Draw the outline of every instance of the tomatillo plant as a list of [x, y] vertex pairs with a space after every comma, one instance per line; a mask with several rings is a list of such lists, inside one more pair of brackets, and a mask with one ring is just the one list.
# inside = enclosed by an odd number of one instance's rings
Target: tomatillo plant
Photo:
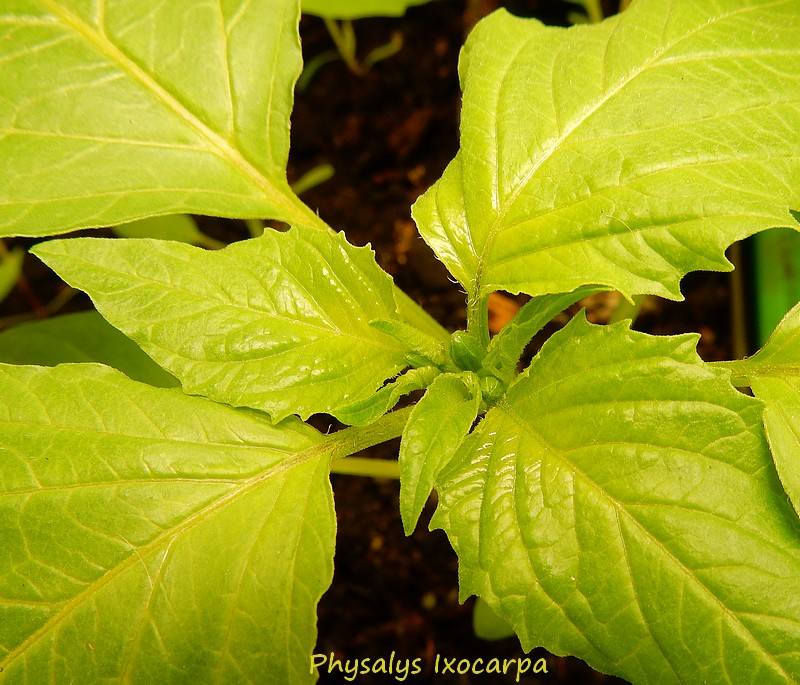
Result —
[[[70, 284], [89, 293], [99, 313], [159, 365], [118, 351], [131, 344], [92, 315], [6, 333], [8, 344], [29, 351], [87, 325], [100, 338], [83, 347], [87, 363], [0, 366], [0, 674], [3, 683], [310, 682], [317, 602], [332, 580], [335, 521], [329, 475], [349, 454], [400, 435], [401, 515], [409, 532], [433, 488], [440, 498], [431, 526], [445, 530], [459, 557], [461, 596], [478, 595], [513, 627], [526, 651], [538, 644], [634, 682], [784, 683], [800, 681], [800, 312], [791, 311], [764, 349], [752, 358], [713, 366], [696, 356], [697, 336], [655, 337], [632, 331], [628, 322], [592, 326], [581, 313], [548, 340], [524, 372], [517, 368], [523, 348], [550, 318], [589, 292], [608, 289], [680, 299], [679, 279], [692, 269], [726, 270], [725, 247], [764, 228], [793, 225], [790, 209], [800, 209], [800, 29], [796, 0], [637, 0], [626, 12], [597, 24], [558, 30], [499, 11], [477, 24], [458, 64], [463, 93], [460, 152], [412, 210], [420, 233], [468, 295], [468, 330], [449, 335], [393, 284], [368, 247], [353, 247], [296, 197], [285, 177], [293, 86], [301, 68], [297, 0], [177, 0], [153, 5], [127, 0], [6, 0], [0, 18], [0, 221], [3, 236], [46, 236], [178, 212], [281, 220], [291, 227], [213, 251], [161, 240], [80, 238], [44, 241], [32, 250]], [[529, 294], [533, 299], [493, 338], [487, 329], [487, 297], [498, 290]], [[350, 426], [325, 437], [303, 421], [322, 411]], [[414, 406], [391, 411], [412, 390], [426, 391]]]

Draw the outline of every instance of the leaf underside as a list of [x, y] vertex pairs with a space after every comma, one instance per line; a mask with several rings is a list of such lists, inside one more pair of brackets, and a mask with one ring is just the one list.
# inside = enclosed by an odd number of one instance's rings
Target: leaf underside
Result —
[[95, 311], [87, 311], [31, 322], [0, 332], [0, 362], [9, 364], [53, 366], [64, 363], [98, 362], [123, 372], [131, 379], [159, 387], [173, 387], [178, 385], [177, 380], [152, 361], [137, 345], [109, 324]]
[[605, 285], [629, 296], [646, 292], [680, 300], [679, 278], [693, 269], [729, 270], [723, 251], [732, 242], [769, 227], [794, 224], [788, 210], [800, 206], [800, 27], [795, 0], [722, 0], [711, 5], [668, 0], [640, 0], [624, 12], [596, 25], [553, 28], [499, 11], [481, 22], [470, 35], [458, 65], [464, 96], [461, 120], [461, 149], [440, 180], [415, 204], [413, 214], [423, 237], [475, 301], [496, 289], [538, 295], [571, 291], [582, 285]]
[[320, 435], [294, 420], [273, 427], [263, 416], [131, 381], [117, 371], [91, 363], [50, 368], [0, 365], [0, 458], [3, 470], [0, 507], [0, 661], [3, 683], [136, 682], [206, 683], [223, 682], [309, 683], [308, 656], [315, 643], [317, 601], [331, 581], [335, 526], [326, 455], [314, 449]]
[[630, 331], [624, 323], [598, 328], [579, 316], [551, 338], [498, 406], [490, 410], [440, 475], [439, 506], [431, 525], [445, 530], [459, 555], [461, 595], [477, 594], [515, 628], [526, 650], [541, 644], [553, 653], [577, 655], [595, 668], [637, 682], [737, 682], [745, 673], [752, 682], [785, 683], [800, 679], [800, 523], [784, 497], [760, 428], [760, 404], [732, 389], [726, 375], [703, 364], [694, 352], [695, 336], [657, 338]]

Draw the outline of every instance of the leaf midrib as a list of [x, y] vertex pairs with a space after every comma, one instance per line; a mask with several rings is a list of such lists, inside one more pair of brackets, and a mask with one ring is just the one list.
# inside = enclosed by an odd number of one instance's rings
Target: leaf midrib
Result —
[[[210, 298], [208, 288], [196, 293], [169, 282], [160, 281], [140, 274], [135, 268], [128, 272], [113, 269], [106, 264], [99, 266], [94, 262], [66, 252], [49, 252], [57, 258], [64, 257], [87, 266], [86, 272], [98, 268], [115, 275], [130, 279], [135, 278], [142, 283], [133, 287], [142, 287], [155, 286], [161, 290], [170, 290], [178, 294], [187, 293], [200, 296], [214, 306], [230, 308], [260, 317], [267, 317], [284, 322], [288, 325], [299, 326], [321, 332], [327, 336], [331, 335], [344, 337], [392, 351], [408, 352], [406, 348], [402, 347], [396, 339], [368, 326], [364, 329], [374, 333], [374, 337], [366, 337], [341, 329], [334, 321], [329, 328], [304, 320], [292, 318], [273, 311], [258, 310], [230, 300], [218, 300]], [[179, 355], [191, 362], [236, 363], [237, 360], [221, 360], [195, 359]], [[138, 344], [148, 344], [176, 355], [175, 349], [167, 349], [155, 344], [150, 339]], [[294, 275], [279, 267], [286, 276], [296, 282]], [[139, 319], [121, 317], [128, 321], [146, 323]], [[110, 294], [103, 293], [104, 298], [118, 294], [123, 291], [116, 291]], [[94, 303], [98, 297], [90, 295]], [[388, 344], [389, 340], [398, 344]], [[79, 289], [84, 290], [81, 286], [75, 285]], [[187, 317], [175, 317], [173, 320]], [[319, 342], [318, 338], [310, 342]], [[114, 320], [120, 320], [115, 315]], [[387, 340], [382, 342], [381, 337]], [[98, 240], [90, 238], [86, 240]], [[320, 308], [324, 315], [324, 310]]]
[[749, 363], [745, 361], [737, 365], [738, 369], [743, 369], [745, 375], [749, 377], [762, 377], [775, 378], [786, 382], [790, 379], [796, 377], [800, 378], [800, 364], [791, 364]]
[[19, 645], [8, 653], [4, 660], [0, 661], [0, 669], [6, 668], [48, 633], [82, 607], [89, 598], [95, 595], [130, 568], [157, 551], [163, 544], [167, 544], [203, 522], [216, 513], [254, 490], [270, 478], [291, 469], [316, 457], [331, 453], [339, 447], [335, 438], [330, 438], [297, 453], [292, 457], [271, 466], [256, 475], [242, 482], [240, 487], [234, 488], [192, 514], [145, 545], [138, 547], [131, 545], [131, 554], [112, 569], [91, 583], [82, 591], [69, 601], [61, 603], [63, 609], [44, 624]]
[[[539, 158], [520, 179], [510, 193], [489, 228], [478, 259], [472, 288], [471, 299], [478, 300], [482, 293], [484, 272], [495, 240], [509, 211], [513, 208], [518, 198], [535, 174], [561, 147], [565, 140], [608, 102], [635, 79], [658, 63], [662, 63], [667, 59], [664, 54], [682, 41], [707, 28], [711, 24], [704, 24], [684, 34], [672, 44], [662, 46], [641, 65], [608, 91], [576, 119], [544, 150]], [[717, 21], [757, 9], [750, 7], [746, 7], [713, 18]], [[697, 56], [682, 56], [682, 62], [689, 62], [693, 60], [702, 59], [705, 53], [698, 53]], [[499, 199], [498, 177], [494, 179], [493, 192]], [[764, 7], [777, 6], [784, 4], [779, 0]], [[462, 187], [464, 177], [462, 173]]]
[[164, 87], [108, 39], [76, 15], [60, 5], [56, 0], [38, 0], [68, 27], [101, 53], [158, 100], [181, 120], [195, 130], [198, 135], [208, 143], [210, 151], [226, 162], [261, 191], [268, 201], [275, 205], [288, 221], [320, 228], [327, 228], [316, 214], [297, 198], [284, 192], [247, 160], [242, 153], [204, 123]]

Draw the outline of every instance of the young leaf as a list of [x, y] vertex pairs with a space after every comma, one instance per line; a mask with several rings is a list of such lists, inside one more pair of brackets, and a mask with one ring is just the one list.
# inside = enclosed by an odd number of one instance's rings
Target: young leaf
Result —
[[465, 98], [461, 118], [461, 149], [442, 177], [415, 205], [413, 213], [422, 235], [475, 302], [498, 289], [535, 295], [568, 292], [590, 283], [618, 289], [627, 297], [646, 292], [680, 300], [679, 281], [684, 274], [695, 269], [728, 270], [723, 250], [737, 239], [773, 226], [793, 224], [788, 208], [800, 208], [800, 29], [795, 0], [724, 0], [711, 4], [664, 0], [639, 0], [626, 11], [597, 25], [553, 28], [500, 11], [483, 20], [470, 35], [458, 66]]
[[372, 422], [395, 406], [401, 397], [415, 391], [427, 387], [441, 372], [437, 367], [423, 367], [411, 369], [385, 385], [372, 396], [337, 409], [336, 415], [339, 420], [348, 425], [362, 425]]
[[291, 191], [285, 177], [293, 85], [301, 69], [297, 0], [260, 0], [224, 3], [180, 0], [156, 4], [129, 2], [99, 3], [57, 2], [53, 0], [12, 0], [4, 3], [0, 63], [3, 103], [0, 121], [0, 235], [48, 235], [82, 227], [111, 225], [150, 215], [187, 212], [237, 217], [261, 216], [317, 225], [318, 219]]
[[246, 406], [269, 412], [276, 421], [296, 412], [304, 418], [315, 412], [336, 414], [338, 408], [372, 397], [375, 390], [405, 367], [408, 348], [368, 324], [374, 319], [397, 317], [390, 278], [376, 265], [371, 249], [351, 247], [342, 236], [318, 230], [297, 228], [285, 233], [268, 231], [260, 238], [242, 241], [214, 253], [180, 243], [151, 240], [75, 239], [44, 242], [31, 250], [72, 285], [87, 292], [104, 318], [132, 339], [159, 364], [179, 379], [186, 392], [203, 395], [236, 406]]
[[396, 339], [411, 350], [408, 360], [412, 366], [417, 367], [429, 365], [444, 366], [448, 360], [446, 347], [438, 338], [419, 328], [408, 323], [394, 319], [379, 319], [369, 322], [372, 327]]
[[326, 452], [316, 432], [293, 419], [276, 426], [254, 412], [232, 409], [172, 390], [150, 388], [104, 366], [83, 364], [54, 367], [0, 366], [0, 458], [3, 464], [0, 504], [0, 663], [3, 684], [30, 683], [222, 682], [309, 683], [308, 657], [315, 643], [316, 603], [331, 581], [335, 528]]
[[765, 403], [763, 417], [765, 429], [777, 471], [795, 510], [800, 514], [800, 304], [797, 304], [780, 322], [764, 347], [749, 359], [724, 364], [736, 375], [745, 376], [755, 396]]
[[584, 297], [603, 290], [602, 288], [585, 287], [569, 293], [536, 297], [527, 302], [507, 324], [490, 341], [484, 362], [484, 366], [507, 383], [514, 377], [520, 358], [529, 342], [553, 317]]
[[481, 398], [480, 387], [476, 376], [469, 372], [460, 374], [444, 374], [435, 378], [422, 398], [413, 409], [402, 435], [399, 457], [401, 487], [400, 492], [400, 511], [406, 535], [411, 535], [441, 470], [450, 460], [470, 430], [477, 416]]
[[733, 390], [725, 374], [701, 362], [694, 351], [697, 336], [653, 337], [630, 331], [625, 323], [593, 327], [580, 314], [548, 341], [532, 363], [465, 441], [439, 478], [439, 507], [431, 525], [445, 529], [459, 556], [461, 595], [477, 594], [516, 629], [525, 650], [540, 645], [557, 654], [576, 654], [595, 668], [635, 682], [685, 682], [730, 683], [730, 673], [746, 674], [751, 682], [783, 684], [800, 679], [800, 523], [785, 498], [769, 458], [760, 423], [760, 403]]
[[0, 333], [0, 362], [18, 364], [53, 366], [64, 363], [98, 362], [124, 372], [129, 378], [158, 387], [174, 387], [178, 385], [177, 380], [156, 364], [132, 341], [109, 324], [95, 311], [86, 311], [24, 324]]

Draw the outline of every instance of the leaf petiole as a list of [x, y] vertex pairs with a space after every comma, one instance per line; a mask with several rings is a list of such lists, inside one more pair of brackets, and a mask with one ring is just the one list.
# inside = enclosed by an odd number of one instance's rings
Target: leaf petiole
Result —
[[[368, 448], [400, 436], [413, 407], [407, 407], [402, 409], [388, 413], [371, 423], [364, 426], [353, 426], [345, 428], [327, 437], [323, 443], [330, 452], [331, 462], [348, 457]], [[374, 475], [372, 472], [350, 470], [346, 471], [355, 475]], [[332, 467], [332, 470], [341, 471]], [[346, 469], [350, 467], [340, 467]]]
[[391, 479], [396, 480], [400, 478], [400, 474], [398, 462], [393, 460], [352, 457], [346, 457], [331, 464], [331, 473], [378, 478]]

